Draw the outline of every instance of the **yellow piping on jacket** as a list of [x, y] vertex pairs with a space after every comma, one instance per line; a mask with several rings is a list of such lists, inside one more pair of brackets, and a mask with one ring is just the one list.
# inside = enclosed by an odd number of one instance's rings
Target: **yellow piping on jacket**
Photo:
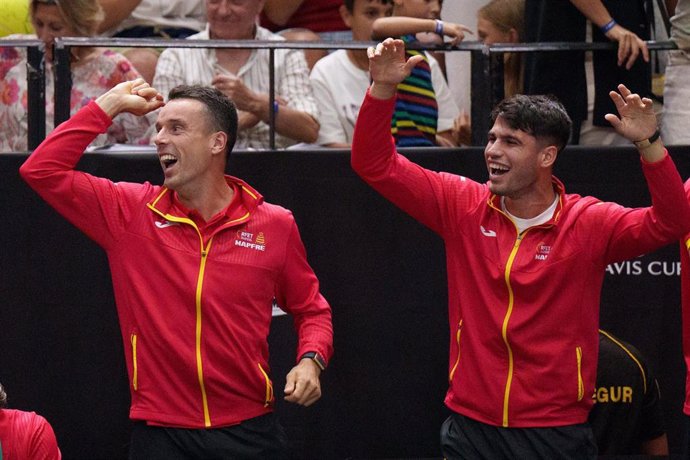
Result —
[[511, 388], [514, 368], [514, 361], [512, 348], [508, 340], [507, 333], [507, 329], [510, 317], [511, 317], [514, 304], [514, 295], [510, 281], [510, 272], [516, 255], [523, 237], [520, 235], [516, 240], [506, 265], [504, 277], [506, 285], [508, 289], [509, 298], [507, 311], [502, 326], [502, 337], [507, 349], [509, 365], [504, 395], [503, 414], [503, 427], [508, 427], [508, 413], [510, 392]]
[[459, 320], [458, 328], [456, 334], [456, 340], [458, 351], [457, 357], [453, 367], [452, 368], [449, 375], [449, 381], [452, 381], [458, 365], [459, 364], [460, 356], [460, 342], [462, 330], [463, 320]]

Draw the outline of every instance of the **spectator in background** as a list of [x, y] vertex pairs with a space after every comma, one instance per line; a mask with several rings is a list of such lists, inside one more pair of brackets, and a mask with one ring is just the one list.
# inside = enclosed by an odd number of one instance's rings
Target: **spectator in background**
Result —
[[672, 13], [671, 22], [671, 40], [675, 42], [679, 49], [670, 51], [667, 65], [665, 69], [664, 102], [662, 125], [662, 135], [665, 142], [669, 144], [681, 144], [690, 145], [690, 0], [667, 0], [667, 10]]
[[[105, 17], [99, 28], [100, 33], [116, 37], [133, 38], [185, 38], [190, 35], [195, 34], [203, 30], [206, 19], [204, 0], [98, 0], [105, 11]], [[161, 51], [153, 48], [128, 48], [122, 52], [148, 82], [153, 82], [157, 60]]]
[[599, 455], [668, 455], [668, 444], [665, 430], [663, 409], [661, 405], [659, 385], [644, 357], [636, 348], [605, 331], [599, 329], [599, 352], [594, 403], [588, 419], [593, 431], [598, 447]]
[[[31, 0], [29, 4], [30, 17], [38, 38], [45, 43], [46, 119], [46, 132], [52, 131], [54, 110], [53, 43], [55, 38], [64, 36], [90, 37], [95, 35], [103, 14], [97, 0], [75, 0], [59, 2], [55, 0]], [[4, 94], [0, 101], [0, 152], [23, 151], [27, 150], [27, 102], [26, 49], [0, 48], [0, 94]], [[125, 57], [111, 50], [88, 47], [71, 47], [72, 88], [69, 112], [73, 113], [106, 90], [120, 82], [136, 78], [140, 76]], [[94, 142], [95, 146], [113, 143], [148, 144], [150, 121], [127, 114], [122, 114], [115, 120], [106, 133], [99, 136]]]
[[[487, 45], [492, 45], [496, 43], [519, 43], [524, 41], [524, 14], [525, 0], [492, 0], [480, 8], [477, 14], [477, 32], [479, 41]], [[524, 65], [521, 53], [504, 53], [504, 97], [509, 97], [523, 92], [524, 80]]]
[[[479, 41], [487, 45], [492, 45], [498, 43], [518, 43], [524, 40], [524, 0], [491, 0], [477, 11], [477, 32]], [[524, 80], [524, 68], [523, 57], [521, 53], [505, 53], [503, 62], [504, 68], [504, 97], [509, 97], [523, 92]], [[470, 145], [471, 141], [471, 129], [469, 115], [464, 111], [454, 125], [455, 136], [464, 144]]]
[[7, 395], [1, 383], [0, 385], [0, 459], [11, 460], [61, 460], [61, 455], [53, 429], [45, 418], [33, 412], [29, 412], [7, 408]]
[[[343, 0], [265, 0], [263, 10], [260, 16], [260, 25], [275, 33], [282, 35], [286, 40], [295, 41], [335, 41], [352, 40], [352, 35], [348, 27], [343, 20], [339, 11]], [[327, 50], [321, 49], [303, 50], [310, 70], [317, 61], [328, 54]]]
[[[342, 49], [334, 52], [317, 62], [310, 75], [315, 97], [319, 107], [319, 115], [320, 128], [317, 143], [325, 147], [340, 148], [350, 148], [354, 127], [360, 105], [370, 83], [368, 55], [365, 49]], [[339, 9], [344, 21], [351, 30], [353, 39], [357, 41], [367, 41], [371, 39], [373, 22], [379, 18], [389, 16], [392, 12], [392, 0], [345, 0]]]
[[573, 121], [572, 143], [587, 145], [628, 145], [629, 141], [616, 134], [604, 118], [605, 113], [613, 113], [615, 108], [608, 95], [609, 91], [619, 83], [623, 83], [633, 92], [645, 97], [651, 97], [651, 76], [648, 51], [645, 41], [650, 38], [650, 22], [652, 15], [646, 9], [647, 0], [525, 0], [525, 42], [585, 42], [590, 31], [587, 20], [591, 22], [591, 42], [618, 42], [618, 51], [528, 53], [525, 57], [525, 93], [530, 94], [553, 94], [563, 103]]
[[[459, 141], [454, 136], [453, 125], [460, 112], [451, 95], [447, 83], [437, 62], [429, 53], [408, 49], [406, 51], [408, 57], [419, 55], [423, 57], [417, 64], [411, 75], [401, 82], [398, 88], [396, 99], [396, 107], [392, 121], [392, 133], [398, 147], [427, 146], [457, 146]], [[444, 22], [434, 18], [440, 14], [440, 2], [436, 0], [425, 1], [411, 0], [394, 0], [392, 16], [376, 19], [373, 24], [373, 38], [379, 40], [389, 37], [400, 37], [407, 45], [419, 43], [428, 45], [441, 44], [445, 35], [451, 37], [451, 43], [456, 44], [464, 38], [465, 32], [471, 32], [464, 25]]]
[[[172, 88], [181, 84], [212, 85], [224, 93], [237, 105], [239, 116], [238, 148], [269, 149], [270, 87], [269, 49], [196, 49], [170, 48], [163, 52], [158, 61], [153, 85], [163, 94], [167, 94]], [[300, 50], [280, 49], [275, 51], [275, 102], [274, 106], [276, 135], [275, 142], [277, 148], [284, 148], [299, 142], [312, 143], [316, 141], [319, 128], [317, 120], [318, 111], [309, 80], [309, 72], [303, 54]], [[206, 0], [207, 19], [208, 23], [205, 30], [188, 38], [194, 40], [223, 39], [236, 40], [284, 40], [284, 38], [257, 25], [258, 16], [263, 6], [263, 0], [251, 1]]]

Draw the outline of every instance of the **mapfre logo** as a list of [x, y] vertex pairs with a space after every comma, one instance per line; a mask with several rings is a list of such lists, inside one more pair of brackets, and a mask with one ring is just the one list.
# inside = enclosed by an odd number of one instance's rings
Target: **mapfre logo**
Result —
[[535, 259], [536, 260], [542, 260], [542, 261], [547, 259], [549, 254], [551, 251], [551, 247], [552, 246], [541, 243], [539, 243], [536, 248]]
[[237, 232], [237, 237], [235, 241], [235, 246], [243, 247], [259, 251], [265, 251], [266, 248], [265, 237], [262, 231], [255, 235], [254, 233], [241, 230]]

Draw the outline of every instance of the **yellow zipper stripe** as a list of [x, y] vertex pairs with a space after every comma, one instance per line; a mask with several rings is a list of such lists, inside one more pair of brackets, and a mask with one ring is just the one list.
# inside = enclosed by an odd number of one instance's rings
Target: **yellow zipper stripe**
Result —
[[204, 416], [204, 422], [206, 427], [210, 427], [211, 425], [208, 403], [203, 374], [202, 358], [201, 353], [202, 314], [201, 305], [201, 297], [204, 274], [208, 254], [212, 243], [212, 238], [204, 251], [202, 241], [202, 247], [201, 262], [197, 284], [196, 299], [196, 354], [198, 378], [201, 391]]
[[643, 382], [644, 392], [646, 395], [647, 389], [647, 382], [646, 377], [643, 366], [638, 359], [634, 356], [632, 352], [619, 341], [605, 331], [600, 329], [599, 332], [603, 334], [625, 351], [636, 364], [640, 370], [642, 376]]
[[459, 364], [460, 356], [460, 341], [461, 337], [462, 327], [463, 320], [460, 320], [456, 334], [456, 340], [458, 351], [457, 357], [455, 362], [450, 372], [449, 377], [449, 381], [452, 381], [458, 365]]
[[138, 375], [137, 352], [137, 334], [131, 334], [132, 355], [133, 361], [133, 366], [132, 385], [134, 390], [137, 391], [138, 389]]
[[510, 317], [511, 317], [514, 304], [514, 295], [510, 281], [510, 272], [521, 242], [522, 237], [518, 236], [507, 262], [504, 276], [509, 295], [508, 308], [502, 326], [502, 337], [507, 349], [509, 364], [505, 390], [504, 394], [503, 415], [503, 427], [509, 427], [508, 413], [510, 392], [511, 388], [514, 369], [514, 363], [513, 352], [507, 337], [507, 329]]
[[584, 384], [582, 376], [582, 348], [578, 346], [576, 349], [577, 368], [578, 386], [578, 396], [577, 401], [581, 401], [584, 396]]
[[690, 237], [689, 239], [685, 241], [685, 243], [686, 249], [690, 250]]
[[270, 378], [266, 372], [265, 372], [260, 363], [257, 363], [258, 368], [264, 377], [266, 384], [266, 390], [264, 407], [268, 407], [273, 399], [273, 387]]

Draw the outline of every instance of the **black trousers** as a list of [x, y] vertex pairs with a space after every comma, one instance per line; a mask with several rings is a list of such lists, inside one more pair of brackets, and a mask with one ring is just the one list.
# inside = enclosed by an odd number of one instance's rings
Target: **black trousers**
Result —
[[144, 422], [135, 423], [132, 430], [129, 459], [133, 460], [222, 459], [289, 459], [286, 436], [282, 427], [273, 413], [246, 420], [238, 425], [212, 429], [190, 429], [161, 427], [148, 425]]
[[591, 428], [587, 423], [582, 424], [558, 427], [538, 428], [510, 428], [498, 427], [478, 422], [462, 415], [454, 413], [446, 419], [441, 428], [441, 441], [442, 453], [446, 459], [485, 459], [489, 460], [510, 459], [522, 459], [526, 460], [539, 459], [549, 460], [570, 459], [592, 460], [597, 458], [597, 448]]

